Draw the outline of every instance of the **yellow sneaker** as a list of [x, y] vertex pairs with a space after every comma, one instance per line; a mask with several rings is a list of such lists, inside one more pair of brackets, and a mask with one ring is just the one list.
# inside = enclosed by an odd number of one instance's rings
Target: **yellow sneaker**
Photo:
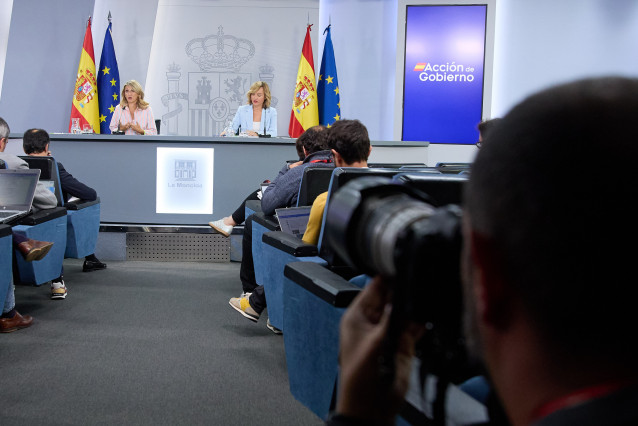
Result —
[[59, 282], [52, 282], [51, 285], [51, 299], [64, 299], [67, 295], [67, 289], [63, 280]]
[[249, 302], [248, 297], [241, 297], [239, 298], [231, 298], [229, 301], [230, 306], [232, 307], [240, 313], [245, 317], [254, 322], [256, 322], [259, 320], [260, 314], [255, 311], [250, 305]]

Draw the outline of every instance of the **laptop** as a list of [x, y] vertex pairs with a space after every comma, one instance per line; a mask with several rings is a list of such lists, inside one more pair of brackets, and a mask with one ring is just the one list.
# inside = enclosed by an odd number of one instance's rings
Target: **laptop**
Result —
[[311, 206], [303, 206], [301, 207], [294, 207], [277, 209], [275, 210], [277, 218], [281, 231], [294, 235], [301, 239], [305, 232], [310, 214]]
[[0, 170], [0, 223], [7, 223], [24, 216], [28, 215], [31, 209], [34, 196], [40, 174], [40, 169], [10, 169], [6, 170]]

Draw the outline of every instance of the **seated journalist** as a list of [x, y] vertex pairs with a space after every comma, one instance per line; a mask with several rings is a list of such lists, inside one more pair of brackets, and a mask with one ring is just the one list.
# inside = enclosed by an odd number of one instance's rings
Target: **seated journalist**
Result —
[[[260, 200], [262, 195], [261, 193], [261, 189], [257, 189], [247, 196], [235, 211], [229, 216], [210, 222], [209, 225], [221, 234], [226, 237], [230, 236], [234, 227], [242, 224], [245, 220], [245, 206], [247, 201], [252, 200]], [[288, 162], [283, 166], [286, 171], [302, 164], [305, 156], [302, 143], [303, 139], [300, 141], [299, 137], [295, 141], [295, 146], [299, 160], [295, 162]], [[270, 183], [270, 179], [263, 182], [266, 183]]]
[[[68, 202], [74, 197], [81, 200], [88, 201], [93, 201], [97, 199], [97, 194], [95, 190], [81, 182], [67, 172], [62, 163], [57, 162], [61, 188], [65, 203]], [[30, 129], [25, 132], [23, 139], [23, 148], [25, 153], [30, 156], [51, 156], [50, 145], [50, 139], [48, 133], [42, 129]], [[104, 269], [108, 266], [103, 263], [93, 254], [85, 257], [83, 265], [83, 272], [89, 272]]]
[[[638, 424], [638, 347], [635, 343], [635, 299], [632, 295], [635, 255], [628, 245], [638, 240], [638, 222], [631, 207], [638, 198], [634, 160], [638, 154], [635, 118], [638, 107], [638, 79], [603, 78], [580, 81], [551, 88], [531, 96], [512, 109], [487, 137], [474, 162], [466, 193], [463, 223], [464, 251], [462, 256], [468, 349], [482, 360], [511, 425], [634, 425]], [[410, 363], [414, 353], [414, 343], [425, 330], [414, 324], [407, 324], [400, 337], [395, 381], [386, 385], [380, 378], [378, 361], [392, 309], [389, 286], [378, 277], [354, 300], [342, 319], [340, 342], [340, 377], [336, 413], [329, 425], [392, 424], [407, 390]], [[614, 170], [592, 170], [592, 166], [607, 158], [614, 158]]]
[[144, 100], [144, 92], [140, 84], [135, 80], [129, 80], [125, 84], [122, 90], [120, 103], [114, 110], [109, 127], [111, 132], [120, 131], [124, 131], [126, 135], [157, 135], [157, 130], [153, 113], [149, 103]]
[[[268, 84], [263, 81], [258, 81], [252, 84], [247, 94], [247, 104], [239, 107], [234, 117], [231, 125], [234, 133], [244, 133], [249, 136], [268, 135], [275, 137], [277, 136], [277, 112], [275, 108], [270, 106], [272, 98]], [[223, 131], [221, 135], [225, 136], [227, 131]]]
[[[342, 120], [334, 123], [327, 131], [328, 137], [328, 145], [333, 155], [335, 167], [345, 167], [368, 168], [367, 160], [371, 152], [371, 146], [370, 141], [366, 127], [359, 120]], [[302, 239], [305, 243], [317, 245], [319, 238], [328, 192], [326, 191], [318, 196], [313, 203], [310, 214], [307, 226]]]
[[[261, 201], [262, 211], [267, 215], [273, 215], [277, 208], [291, 207], [296, 205], [299, 187], [305, 168], [310, 167], [320, 167], [333, 166], [332, 154], [327, 143], [327, 132], [323, 126], [315, 126], [305, 131], [299, 138], [306, 156], [301, 165], [293, 168], [284, 167], [276, 178], [268, 187], [262, 197]], [[266, 306], [266, 301], [263, 286], [256, 284], [252, 252], [252, 227], [253, 219], [252, 215], [246, 219], [242, 239], [242, 261], [240, 271], [240, 276], [243, 291], [240, 297], [230, 299], [228, 304], [244, 316], [254, 322], [258, 321], [262, 311]], [[277, 334], [281, 332], [267, 323], [268, 328]]]
[[[33, 324], [33, 317], [26, 315], [22, 316], [15, 308], [15, 301], [14, 286], [10, 285], [8, 289], [4, 304], [0, 318], [0, 332], [5, 333], [11, 332], [28, 327]], [[14, 244], [27, 261], [35, 261], [43, 259], [51, 248], [54, 243], [37, 241], [27, 238], [21, 234], [13, 233]], [[0, 158], [8, 169], [29, 169], [28, 165], [25, 161], [14, 155], [4, 152], [7, 146], [10, 129], [7, 122], [0, 116]], [[43, 209], [53, 208], [57, 206], [57, 200], [54, 194], [42, 183], [38, 182], [32, 205], [32, 210], [37, 211]]]

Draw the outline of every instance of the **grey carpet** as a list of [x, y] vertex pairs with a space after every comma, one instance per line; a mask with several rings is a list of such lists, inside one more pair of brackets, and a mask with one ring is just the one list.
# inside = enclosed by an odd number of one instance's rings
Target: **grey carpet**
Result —
[[108, 262], [108, 270], [82, 273], [80, 260], [66, 259], [65, 278], [69, 291], [67, 299], [60, 301], [49, 300], [49, 286], [34, 287], [20, 286], [16, 288], [17, 309], [22, 313], [35, 316], [33, 327], [8, 334], [0, 334], [0, 425], [110, 425], [114, 424], [155, 425], [203, 424], [210, 425], [319, 425], [323, 422], [294, 399], [288, 388], [283, 339], [266, 329], [266, 315], [255, 325], [231, 309], [227, 299], [240, 293], [239, 263]]

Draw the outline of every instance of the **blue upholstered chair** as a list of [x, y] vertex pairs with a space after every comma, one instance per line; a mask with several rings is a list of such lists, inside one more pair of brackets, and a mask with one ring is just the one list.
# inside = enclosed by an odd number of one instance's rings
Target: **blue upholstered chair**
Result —
[[338, 373], [339, 323], [346, 308], [361, 289], [320, 264], [305, 262], [290, 262], [284, 269], [284, 286], [286, 308], [284, 318], [284, 341], [290, 391], [294, 397], [319, 417], [325, 420], [330, 410]]
[[0, 310], [4, 305], [4, 304], [8, 289], [12, 282], [12, 252], [13, 244], [12, 229], [10, 225], [1, 224], [0, 227]]
[[284, 292], [284, 269], [287, 264], [301, 259], [306, 262], [314, 262], [327, 267], [327, 262], [318, 255], [317, 246], [304, 243], [299, 237], [280, 231], [272, 231], [263, 233], [261, 251], [262, 263], [260, 273], [262, 281], [260, 282], [264, 287], [268, 308], [268, 316], [270, 324], [284, 331], [284, 307], [286, 303], [286, 296]]
[[462, 172], [469, 172], [471, 168], [472, 163], [458, 163], [440, 162], [436, 164], [436, 168], [442, 173], [454, 174], [458, 174]]
[[58, 206], [67, 208], [67, 240], [65, 252], [65, 257], [70, 258], [82, 258], [94, 253], [99, 233], [100, 217], [100, 198], [92, 201], [77, 200], [72, 202], [66, 203], [63, 196], [57, 163], [53, 157], [43, 157], [21, 156], [28, 163], [30, 168], [37, 168], [41, 170], [40, 180], [50, 182], [50, 188], [56, 195], [58, 202]]
[[[46, 210], [24, 217], [13, 227], [12, 231], [33, 239], [54, 242], [54, 246], [45, 259], [38, 261], [26, 262], [18, 250], [14, 250], [18, 275], [15, 280], [22, 283], [39, 285], [51, 280], [60, 276], [66, 242], [66, 209], [58, 207]], [[3, 304], [6, 291], [3, 287], [5, 283], [4, 278], [8, 277], [10, 283], [12, 276], [12, 255], [8, 257], [9, 264], [8, 273], [5, 269], [7, 259], [3, 257], [0, 261], [0, 272], [2, 276], [0, 280], [0, 295]], [[12, 234], [9, 240], [9, 253], [12, 253], [13, 247]], [[2, 237], [3, 249], [4, 251], [5, 237]], [[3, 160], [0, 168], [6, 168]], [[8, 232], [12, 232], [11, 226]]]
[[[268, 307], [268, 312], [270, 323], [285, 332], [283, 319], [285, 302], [283, 270], [286, 264], [291, 262], [300, 260], [318, 263], [327, 267], [341, 270], [341, 274], [345, 276], [352, 276], [354, 272], [336, 259], [333, 254], [322, 241], [321, 236], [318, 246], [305, 244], [300, 238], [280, 231], [267, 231], [262, 234], [262, 243], [259, 250], [260, 261], [259, 272], [257, 274], [257, 263], [255, 263], [256, 277], [259, 273], [258, 283], [264, 286]], [[327, 205], [332, 194], [350, 180], [362, 176], [392, 176], [397, 173], [397, 169], [334, 168], [328, 187]], [[256, 237], [253, 232], [253, 244]]]
[[45, 258], [38, 261], [26, 262], [16, 248], [15, 253], [19, 282], [27, 284], [41, 285], [60, 276], [66, 247], [67, 235], [67, 210], [61, 206], [51, 209], [42, 210], [23, 218], [13, 227], [13, 231], [31, 239], [53, 242], [53, 246]]
[[436, 174], [417, 172], [398, 173], [393, 177], [393, 181], [416, 189], [428, 195], [435, 206], [441, 206], [449, 204], [461, 204], [463, 196], [464, 186], [470, 176], [466, 174], [448, 174], [446, 173]]
[[[267, 266], [263, 256], [263, 248], [262, 239], [265, 232], [274, 231], [279, 229], [279, 225], [277, 219], [273, 216], [268, 216], [261, 212], [253, 214], [252, 239], [252, 249], [256, 283], [263, 286], [265, 279], [265, 273]], [[333, 167], [307, 167], [304, 171], [300, 184], [298, 196], [297, 206], [307, 206], [312, 204], [317, 196], [327, 190], [329, 186], [331, 175], [334, 169]], [[278, 326], [271, 320], [271, 324], [278, 328]], [[269, 307], [269, 320], [272, 311]], [[270, 302], [266, 296], [268, 304]]]
[[261, 206], [261, 200], [247, 200], [245, 204], [245, 218], [247, 218], [251, 215], [262, 211]]
[[99, 233], [100, 219], [100, 200], [99, 197], [95, 200], [91, 201], [70, 202], [65, 204], [67, 211], [67, 243], [65, 253], [65, 258], [75, 258], [80, 259], [95, 253]]
[[329, 187], [334, 167], [307, 167], [304, 172], [299, 188], [297, 200], [297, 206], [308, 206], [312, 205], [317, 196], [326, 191]]
[[[329, 411], [337, 378], [338, 362], [338, 325], [345, 309], [367, 280], [355, 285], [355, 279], [348, 281], [338, 274], [341, 261], [330, 247], [325, 238], [325, 214], [318, 256], [326, 261], [330, 268], [314, 262], [291, 262], [284, 267], [283, 292], [283, 321], [284, 339], [291, 394], [321, 418], [325, 418]], [[462, 187], [467, 180], [465, 176], [446, 175], [428, 172], [397, 173], [385, 173], [386, 178], [391, 176], [395, 182], [413, 187], [430, 194], [432, 201], [438, 205], [461, 202]], [[366, 175], [365, 169], [347, 169], [341, 173], [351, 172], [350, 180], [357, 177], [376, 175], [371, 173]], [[264, 235], [264, 241], [275, 239], [271, 232]], [[270, 290], [265, 284], [267, 298]], [[331, 192], [326, 205], [329, 206]], [[274, 241], [267, 244], [274, 247]], [[381, 172], [375, 176], [384, 176]], [[269, 300], [269, 316], [271, 309]]]
[[425, 163], [368, 163], [368, 167], [371, 168], [384, 168], [399, 169], [403, 167], [425, 168], [427, 167]]

